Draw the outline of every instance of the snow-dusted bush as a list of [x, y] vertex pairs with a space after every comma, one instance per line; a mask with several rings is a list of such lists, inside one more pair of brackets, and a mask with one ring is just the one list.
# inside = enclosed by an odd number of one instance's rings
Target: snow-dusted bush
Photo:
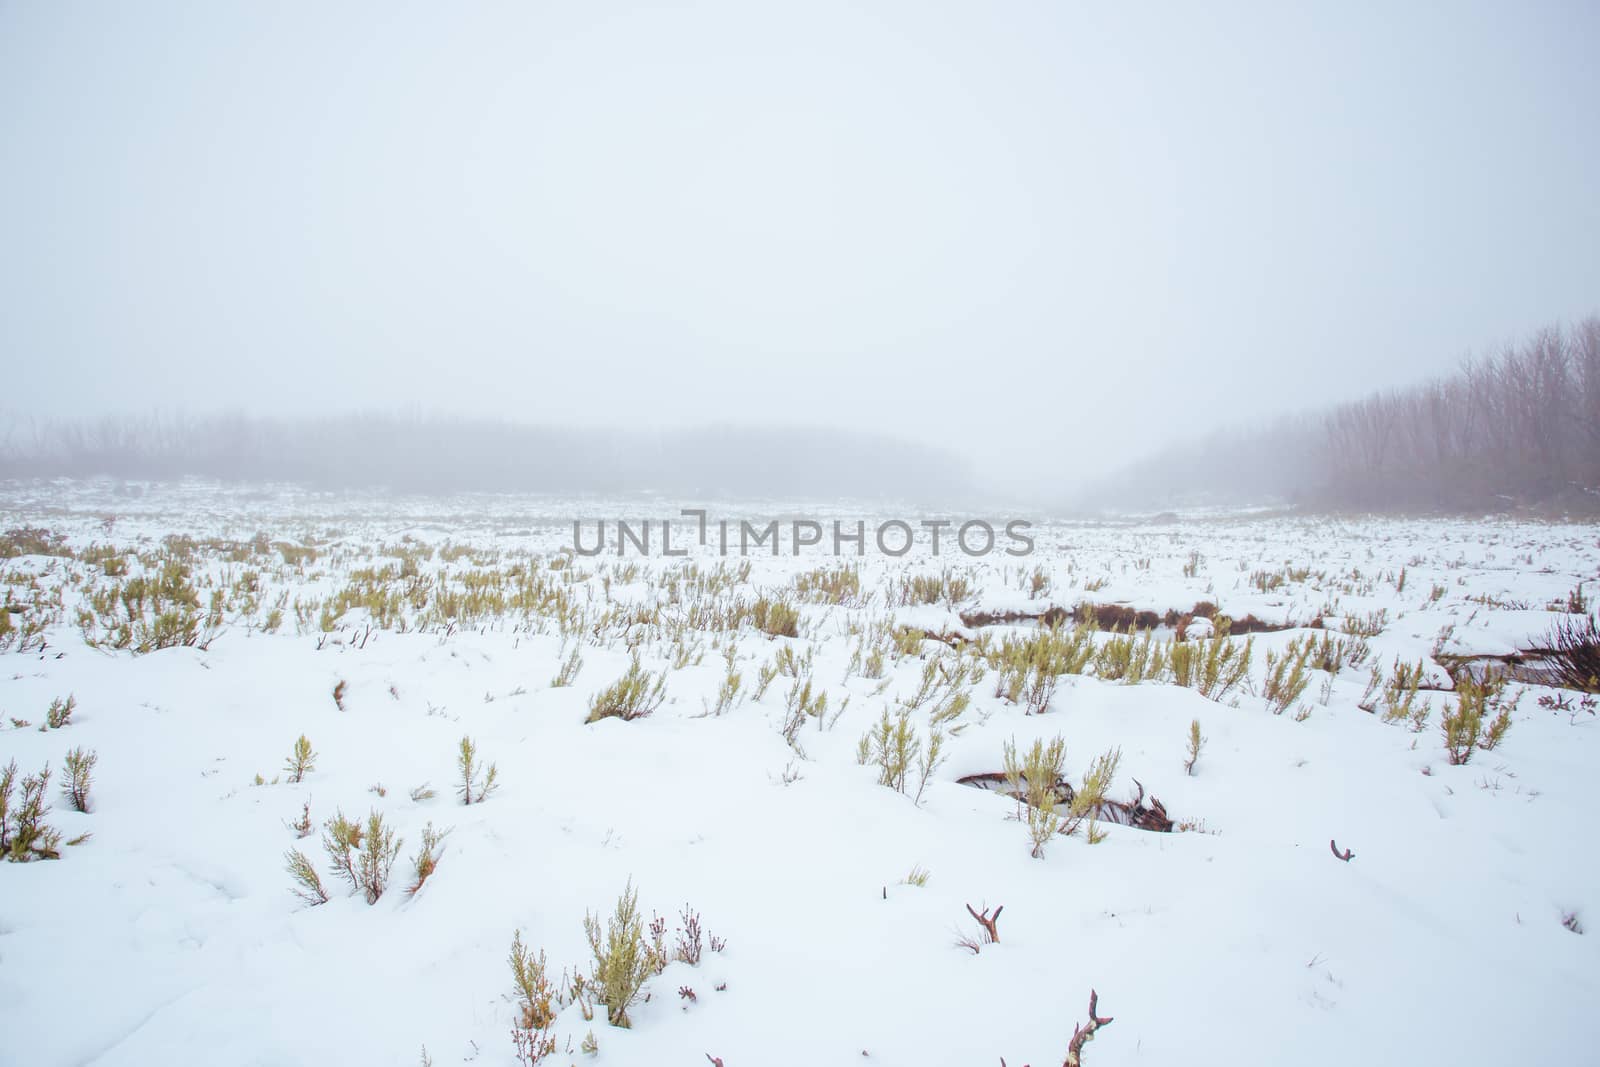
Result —
[[394, 861], [400, 849], [401, 841], [385, 823], [382, 815], [373, 809], [369, 814], [363, 847], [357, 872], [357, 886], [364, 893], [369, 904], [375, 903], [386, 890]]
[[314, 769], [316, 754], [306, 736], [302, 734], [295, 743], [284, 768], [289, 776], [289, 781], [297, 784], [302, 782], [305, 774]]
[[[1549, 651], [1545, 661], [1556, 673], [1559, 684], [1564, 687], [1592, 693], [1600, 692], [1600, 624], [1594, 615], [1565, 618], [1556, 622], [1545, 642]], [[1587, 604], [1582, 600], [1581, 585], [1574, 606], [1580, 609]]]
[[1281, 655], [1268, 651], [1266, 655], [1266, 671], [1263, 694], [1273, 715], [1280, 715], [1300, 699], [1311, 680], [1306, 664], [1312, 653], [1312, 640], [1296, 638], [1289, 642]]
[[932, 774], [945, 758], [943, 752], [944, 732], [936, 727], [931, 727], [925, 743], [910, 723], [910, 711], [903, 709], [893, 717], [886, 708], [879, 721], [860, 738], [857, 748], [858, 764], [877, 766], [879, 783], [906, 795], [912, 769], [917, 770], [918, 784], [912, 800], [918, 803]]
[[284, 853], [285, 867], [294, 882], [292, 889], [296, 896], [307, 904], [314, 906], [328, 902], [329, 897], [320, 877], [310, 859], [302, 852], [296, 849], [289, 849]]
[[752, 610], [752, 618], [756, 627], [768, 636], [798, 637], [799, 611], [785, 599], [762, 596], [755, 601]]
[[828, 695], [819, 687], [815, 687], [812, 677], [808, 674], [796, 679], [785, 695], [785, 716], [781, 732], [786, 742], [798, 751], [798, 733], [809, 719], [816, 718], [820, 724], [828, 710]]
[[636, 655], [629, 668], [617, 682], [592, 697], [586, 722], [593, 723], [611, 717], [629, 721], [648, 716], [658, 708], [665, 698], [666, 672], [656, 676], [643, 669]]
[[13, 807], [13, 796], [18, 769], [13, 759], [0, 773], [0, 853], [13, 862], [59, 858], [60, 833], [44, 824], [45, 801], [50, 775], [48, 764], [36, 775], [24, 776], [21, 781], [21, 797]]
[[436, 831], [430, 821], [423, 829], [421, 847], [412, 861], [413, 871], [413, 880], [407, 891], [407, 896], [414, 896], [437, 868], [440, 856], [440, 846], [444, 837], [448, 835], [449, 830]]
[[464, 735], [460, 742], [457, 757], [459, 780], [457, 791], [464, 805], [483, 802], [498, 786], [496, 764], [491, 762], [485, 767], [478, 761], [476, 745], [469, 736]]
[[519, 1016], [517, 1026], [524, 1030], [545, 1030], [550, 1026], [563, 1004], [561, 992], [549, 980], [545, 953], [541, 949], [536, 956], [524, 946], [518, 929], [514, 936], [508, 959], [518, 999]]
[[1114, 635], [1097, 649], [1094, 662], [1096, 674], [1102, 679], [1134, 684], [1147, 680], [1158, 680], [1166, 669], [1169, 642], [1154, 640], [1154, 630], [1146, 630], [1142, 637], [1136, 637], [1134, 624], [1129, 623], [1127, 635]]
[[1508, 681], [1503, 674], [1492, 675], [1479, 682], [1463, 673], [1454, 680], [1458, 699], [1456, 710], [1443, 714], [1441, 730], [1450, 765], [1465, 765], [1475, 749], [1492, 750], [1504, 739], [1511, 726], [1510, 716], [1517, 702], [1515, 697], [1508, 703], [1504, 697]]
[[1247, 638], [1242, 645], [1229, 638], [1227, 618], [1218, 617], [1214, 636], [1203, 640], [1176, 642], [1171, 649], [1169, 659], [1173, 681], [1180, 686], [1193, 688], [1209, 699], [1220, 702], [1247, 678], [1253, 651], [1253, 639]]
[[90, 809], [90, 793], [92, 786], [92, 774], [98, 758], [94, 751], [85, 751], [81, 746], [68, 752], [65, 757], [65, 764], [68, 776], [62, 787], [63, 794], [77, 811], [87, 813]]
[[1062, 793], [1065, 746], [1063, 739], [1058, 735], [1048, 742], [1037, 738], [1023, 756], [1019, 756], [1015, 742], [1007, 740], [1003, 752], [1003, 766], [1010, 794], [1019, 804], [1018, 816], [1027, 826], [1033, 858], [1042, 858], [1045, 846], [1053, 836], [1065, 828], [1058, 809]]
[[582, 666], [582, 660], [579, 648], [575, 646], [570, 653], [562, 662], [557, 674], [551, 681], [551, 687], [559, 688], [571, 685], [577, 676]]
[[1187, 742], [1187, 758], [1184, 764], [1186, 773], [1192, 776], [1206, 739], [1201, 733], [1201, 725], [1197, 719], [1193, 719], [1190, 725]]
[[637, 893], [629, 881], [603, 931], [599, 918], [591, 914], [585, 916], [584, 927], [593, 955], [593, 982], [597, 998], [606, 1005], [608, 1021], [615, 1026], [629, 1028], [628, 1010], [637, 999], [646, 980], [659, 971], [662, 963], [644, 936], [644, 924], [637, 906]]
[[70, 694], [65, 700], [58, 698], [53, 699], [47, 711], [46, 720], [47, 729], [59, 729], [68, 725], [72, 715], [76, 708], [76, 701], [74, 696]]

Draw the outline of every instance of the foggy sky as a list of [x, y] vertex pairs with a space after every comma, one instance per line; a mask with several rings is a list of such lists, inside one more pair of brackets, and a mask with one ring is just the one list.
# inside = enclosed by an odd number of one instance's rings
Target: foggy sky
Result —
[[0, 408], [47, 414], [174, 409], [282, 414], [410, 408], [578, 425], [819, 424], [872, 428], [958, 449], [995, 485], [1053, 491], [1185, 433], [1337, 400], [1447, 370], [1464, 354], [1600, 309], [1599, 6], [1591, 3], [1286, 4], [870, 3], [78, 3], [0, 0]]

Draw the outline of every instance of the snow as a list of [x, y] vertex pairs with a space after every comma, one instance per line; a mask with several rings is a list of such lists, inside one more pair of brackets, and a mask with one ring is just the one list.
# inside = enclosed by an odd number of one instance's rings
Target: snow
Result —
[[[88, 483], [5, 489], [3, 526], [49, 526], [80, 549], [94, 542], [150, 550], [165, 536], [328, 540], [306, 569], [261, 568], [267, 588], [252, 616], [231, 616], [210, 646], [134, 654], [89, 648], [73, 621], [87, 565], [50, 555], [0, 561], [13, 602], [27, 576], [63, 589], [65, 610], [42, 651], [6, 652], [0, 711], [32, 725], [0, 728], [0, 757], [28, 773], [81, 745], [100, 754], [90, 814], [71, 812], [52, 784], [51, 826], [94, 836], [53, 862], [0, 864], [0, 1062], [22, 1065], [416, 1063], [510, 1065], [516, 1008], [505, 960], [514, 930], [559, 971], [589, 967], [583, 915], [607, 913], [630, 878], [644, 908], [674, 920], [687, 901], [728, 947], [653, 977], [626, 1031], [563, 1009], [554, 1064], [777, 1064], [1059, 1064], [1093, 987], [1113, 1022], [1083, 1051], [1086, 1064], [1581, 1062], [1600, 1035], [1598, 938], [1565, 929], [1563, 916], [1600, 925], [1600, 862], [1590, 844], [1597, 718], [1521, 697], [1507, 741], [1449, 767], [1436, 724], [1451, 695], [1433, 691], [1434, 718], [1420, 734], [1357, 709], [1372, 665], [1421, 659], [1448, 686], [1435, 655], [1512, 652], [1549, 628], [1570, 591], [1600, 574], [1596, 528], [1510, 521], [1403, 521], [1216, 514], [1153, 527], [1039, 520], [1033, 557], [863, 559], [868, 605], [803, 605], [801, 639], [737, 633], [747, 697], [721, 717], [704, 714], [724, 674], [720, 648], [674, 670], [670, 639], [640, 645], [643, 666], [667, 672], [667, 702], [650, 718], [584, 724], [590, 697], [628, 669], [631, 651], [617, 633], [580, 644], [584, 667], [571, 687], [549, 686], [573, 640], [519, 616], [396, 633], [347, 615], [333, 633], [258, 628], [274, 596], [325, 597], [403, 538], [500, 552], [495, 568], [557, 555], [576, 515], [676, 516], [660, 501], [389, 500], [196, 485], [148, 487], [136, 498]], [[856, 763], [856, 741], [890, 704], [915, 692], [926, 658], [955, 654], [940, 642], [890, 664], [887, 688], [846, 668], [874, 620], [959, 636], [961, 611], [1033, 611], [1083, 600], [1164, 611], [1211, 599], [1231, 615], [1304, 623], [1387, 612], [1368, 663], [1308, 687], [1303, 722], [1245, 690], [1222, 705], [1176, 685], [1063, 676], [1047, 714], [1028, 717], [981, 682], [919, 807]], [[1008, 798], [955, 783], [963, 774], [999, 770], [1003, 743], [1064, 735], [1069, 778], [1111, 746], [1123, 751], [1115, 797], [1142, 786], [1200, 829], [1166, 835], [1111, 825], [1102, 844], [1060, 836], [1035, 860]], [[404, 840], [390, 890], [373, 906], [325, 874], [332, 901], [308, 908], [292, 897], [282, 853], [297, 846], [326, 870], [317, 834], [299, 841], [290, 827], [308, 800], [314, 821], [380, 809]], [[802, 727], [798, 752], [781, 737], [786, 676], [753, 700], [756, 672], [785, 645], [811, 652], [830, 714]], [[691, 560], [578, 559], [583, 602], [604, 604], [601, 568], [642, 567], [610, 596], [645, 601], [678, 567], [719, 562], [699, 549]], [[975, 592], [960, 604], [885, 606], [881, 591], [899, 576], [951, 568], [973, 580]], [[469, 734], [502, 783], [485, 803], [462, 807], [453, 794], [455, 747]], [[753, 556], [748, 589], [778, 590], [831, 555]], [[450, 830], [437, 872], [409, 898], [409, 861], [426, 823]], [[972, 926], [966, 907], [1003, 906], [999, 942], [974, 955], [954, 945]], [[302, 784], [281, 781], [283, 762], [302, 733], [319, 755]], [[232, 582], [247, 565], [202, 548], [197, 574]], [[49, 700], [72, 692], [79, 708], [63, 730], [39, 731]], [[1307, 630], [1257, 635], [1252, 690], [1262, 685], [1263, 657]], [[1209, 738], [1192, 777], [1181, 766], [1192, 718]], [[1313, 574], [1262, 592], [1250, 576], [1289, 565]], [[770, 514], [861, 514], [841, 501], [807, 510], [790, 503]], [[1027, 574], [1045, 568], [1050, 590], [1030, 598]], [[901, 883], [915, 865], [932, 872], [924, 888]]]

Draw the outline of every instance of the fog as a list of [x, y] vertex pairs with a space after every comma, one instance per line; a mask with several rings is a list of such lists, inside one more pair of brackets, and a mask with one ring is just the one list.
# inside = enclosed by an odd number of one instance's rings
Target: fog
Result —
[[[801, 4], [0, 3], [0, 402], [15, 419], [171, 412], [293, 416], [412, 411], [567, 428], [649, 452], [652, 432], [706, 427], [851, 429], [958, 456], [982, 489], [1052, 499], [1178, 440], [1415, 382], [1550, 323], [1577, 321], [1600, 306], [1599, 7], [1591, 3], [1282, 4], [810, 3]], [[885, 448], [909, 470], [944, 465], [926, 453]]]

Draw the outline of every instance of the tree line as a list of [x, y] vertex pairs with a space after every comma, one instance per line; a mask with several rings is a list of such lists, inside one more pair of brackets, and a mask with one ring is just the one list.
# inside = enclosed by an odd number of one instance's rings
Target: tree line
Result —
[[1090, 494], [1086, 502], [1105, 506], [1146, 507], [1198, 503], [1284, 502], [1309, 508], [1396, 511], [1464, 510], [1521, 505], [1549, 505], [1600, 512], [1600, 318], [1591, 317], [1571, 327], [1550, 326], [1490, 356], [1466, 359], [1454, 374], [1409, 387], [1385, 390], [1303, 417], [1282, 420], [1262, 429], [1226, 429], [1205, 440], [1131, 466]]
[[750, 497], [888, 497], [904, 500], [945, 497], [970, 490], [970, 474], [960, 461], [941, 451], [870, 433], [798, 427], [719, 426], [665, 430], [552, 427], [481, 418], [380, 413], [301, 417], [159, 414], [60, 419], [15, 418], [0, 427], [0, 479], [108, 477], [136, 481], [193, 478], [242, 482], [286, 482], [327, 489], [386, 489], [403, 492], [441, 493], [471, 491], [579, 494], [641, 492], [723, 494]]

